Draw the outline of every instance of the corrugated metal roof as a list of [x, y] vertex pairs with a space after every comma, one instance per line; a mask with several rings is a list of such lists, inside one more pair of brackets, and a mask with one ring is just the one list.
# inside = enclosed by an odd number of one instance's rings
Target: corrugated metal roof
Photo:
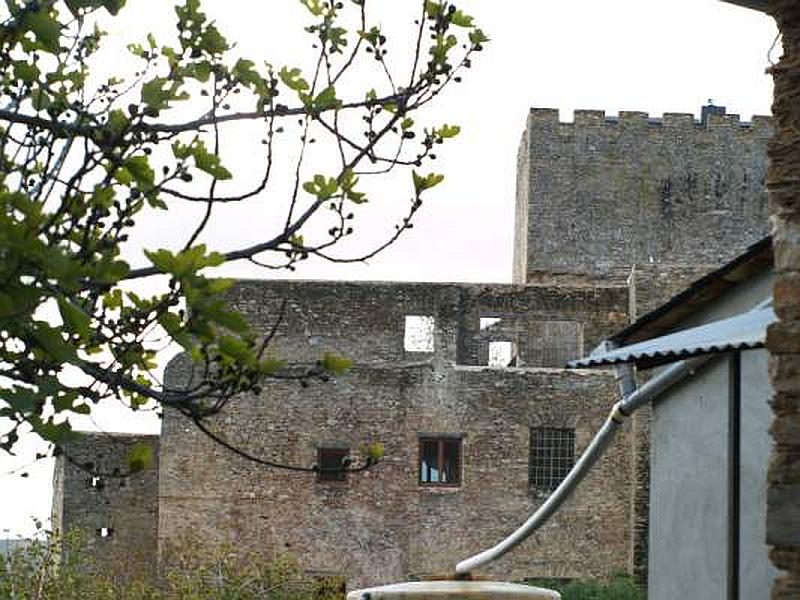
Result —
[[568, 366], [572, 368], [582, 368], [633, 362], [642, 367], [650, 367], [698, 355], [744, 349], [764, 347], [767, 327], [776, 320], [775, 311], [770, 307], [750, 311], [736, 316], [655, 338], [569, 362]]

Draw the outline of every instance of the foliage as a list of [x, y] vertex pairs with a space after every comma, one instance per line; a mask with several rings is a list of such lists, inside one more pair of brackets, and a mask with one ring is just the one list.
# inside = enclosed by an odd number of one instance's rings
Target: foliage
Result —
[[[182, 0], [175, 8], [175, 38], [158, 41], [152, 34], [127, 46], [138, 70], [98, 80], [96, 67], [105, 47], [107, 23], [124, 18], [125, 0], [7, 0], [0, 31], [0, 423], [0, 448], [12, 452], [21, 433], [30, 430], [57, 446], [70, 436], [70, 414], [87, 414], [104, 398], [120, 398], [134, 410], [154, 404], [179, 411], [198, 425], [242, 392], [258, 392], [273, 379], [320, 379], [346, 371], [349, 361], [329, 354], [298, 374], [270, 352], [273, 333], [257, 332], [224, 301], [233, 281], [210, 277], [210, 269], [237, 261], [286, 270], [313, 256], [336, 262], [365, 260], [388, 246], [410, 228], [426, 192], [441, 182], [443, 175], [421, 171], [424, 162], [436, 158], [434, 147], [460, 133], [454, 124], [418, 125], [413, 115], [434, 100], [445, 86], [459, 80], [488, 39], [467, 14], [446, 0], [416, 3], [416, 34], [409, 45], [407, 73], [393, 73], [385, 59], [390, 43], [367, 9], [371, 0], [300, 0], [311, 23], [306, 27], [317, 56], [310, 69], [243, 57], [202, 9], [200, 0]], [[338, 244], [353, 233], [360, 207], [374, 198], [365, 180], [394, 170], [409, 170], [406, 211], [377, 247], [357, 257], [337, 254]], [[222, 205], [269, 202], [271, 206], [283, 202], [283, 217], [263, 223], [263, 236], [221, 253], [200, 242]], [[148, 265], [132, 266], [130, 241], [139, 222], [188, 204], [201, 208], [202, 220], [181, 235], [173, 220], [162, 223], [179, 247], [145, 249]], [[263, 147], [262, 169], [255, 184], [224, 160], [228, 128], [244, 123]], [[194, 362], [192, 384], [180, 389], [165, 388], [156, 376], [156, 339], [161, 335], [181, 345]], [[281, 156], [292, 164], [287, 195], [271, 190], [273, 167]], [[160, 293], [134, 293], [128, 282], [154, 277], [166, 282]], [[309, 164], [313, 142], [337, 158]], [[136, 456], [131, 470], [145, 465], [147, 457]]]
[[174, 566], [167, 570], [160, 585], [154, 582], [130, 577], [131, 570], [123, 564], [116, 569], [106, 561], [101, 565], [94, 562], [86, 537], [73, 530], [62, 540], [52, 537], [15, 551], [5, 559], [0, 556], [0, 597], [12, 600], [156, 600], [164, 599], [205, 600], [338, 600], [342, 598], [343, 580], [337, 577], [315, 578], [303, 574], [294, 558], [290, 556], [278, 556], [271, 560], [253, 558], [245, 561], [230, 548], [209, 549], [203, 544], [182, 544], [173, 557]]
[[561, 593], [563, 600], [646, 600], [646, 593], [634, 580], [631, 576], [624, 574], [618, 574], [607, 580], [587, 579], [574, 580], [567, 583], [550, 579], [539, 579], [526, 581], [531, 585], [552, 589]]

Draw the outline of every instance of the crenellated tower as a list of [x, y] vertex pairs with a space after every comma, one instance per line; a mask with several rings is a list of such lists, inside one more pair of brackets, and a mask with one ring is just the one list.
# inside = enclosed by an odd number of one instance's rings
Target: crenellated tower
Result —
[[558, 110], [531, 108], [519, 150], [515, 232], [514, 277], [515, 283], [625, 284], [635, 266], [639, 313], [661, 302], [684, 285], [733, 258], [768, 232], [768, 208], [764, 180], [766, 169], [766, 144], [771, 134], [770, 118], [755, 116], [751, 122], [740, 122], [738, 115], [725, 114], [725, 107], [705, 106], [700, 121], [690, 114], [668, 113], [657, 119], [642, 112], [621, 112], [615, 118], [594, 110], [576, 110], [573, 122], [560, 122]]

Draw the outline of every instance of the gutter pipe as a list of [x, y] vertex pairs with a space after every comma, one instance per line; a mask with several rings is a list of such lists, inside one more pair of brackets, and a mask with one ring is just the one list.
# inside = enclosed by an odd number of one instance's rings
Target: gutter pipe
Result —
[[[672, 365], [637, 389], [631, 365], [627, 364], [615, 369], [619, 383], [622, 399], [613, 406], [602, 427], [566, 477], [556, 489], [530, 518], [501, 542], [490, 548], [459, 562], [456, 566], [456, 575], [464, 576], [501, 557], [526, 539], [546, 522], [570, 496], [613, 440], [620, 428], [635, 410], [657, 397], [668, 388], [690, 375], [713, 359], [715, 355], [711, 354], [685, 360]], [[768, 298], [757, 305], [753, 310], [765, 308], [772, 304], [772, 298]]]

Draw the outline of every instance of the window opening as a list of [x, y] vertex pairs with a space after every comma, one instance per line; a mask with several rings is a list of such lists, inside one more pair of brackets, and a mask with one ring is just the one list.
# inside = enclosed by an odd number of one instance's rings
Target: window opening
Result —
[[419, 483], [425, 485], [459, 485], [461, 480], [461, 438], [446, 437], [448, 438], [420, 438], [420, 458]]
[[549, 428], [530, 428], [530, 451], [529, 474], [530, 486], [534, 492], [543, 493], [553, 492], [566, 476], [574, 465], [575, 457], [575, 433], [573, 429]]
[[406, 315], [405, 320], [404, 349], [408, 352], [427, 352], [429, 353], [434, 351], [434, 326], [435, 322], [434, 317], [430, 316], [412, 315]]
[[480, 330], [482, 331], [489, 328], [503, 320], [499, 317], [480, 317], [479, 324]]
[[317, 473], [317, 481], [326, 482], [345, 481], [347, 473], [341, 469], [347, 466], [349, 452], [349, 448], [318, 448], [318, 465], [320, 470]]
[[495, 341], [489, 342], [488, 365], [495, 367], [506, 367], [513, 366], [514, 358], [514, 350], [512, 342], [508, 341]]

